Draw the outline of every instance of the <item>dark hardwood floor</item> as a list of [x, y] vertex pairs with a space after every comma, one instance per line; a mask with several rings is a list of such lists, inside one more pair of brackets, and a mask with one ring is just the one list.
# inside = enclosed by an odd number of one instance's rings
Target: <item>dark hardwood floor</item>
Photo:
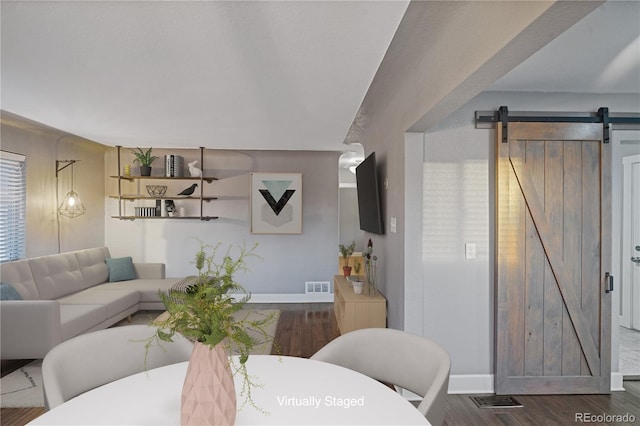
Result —
[[[592, 425], [640, 425], [640, 381], [624, 381], [626, 392], [615, 392], [610, 395], [515, 396], [523, 404], [523, 408], [483, 409], [478, 408], [468, 395], [449, 395], [447, 402], [447, 414], [445, 420], [447, 426], [467, 426], [556, 425], [561, 426], [584, 423]], [[328, 342], [339, 335], [331, 304], [325, 303], [317, 304], [252, 304], [253, 308], [262, 308], [281, 309], [281, 314], [276, 333], [273, 353], [291, 356], [309, 357]], [[0, 424], [4, 426], [20, 426], [40, 415], [44, 408], [3, 408], [0, 413]], [[624, 421], [623, 415], [634, 416], [635, 422]], [[10, 367], [3, 362], [2, 375], [6, 374]], [[595, 416], [610, 416], [602, 422]], [[589, 423], [575, 416], [580, 416], [584, 419], [590, 418]]]

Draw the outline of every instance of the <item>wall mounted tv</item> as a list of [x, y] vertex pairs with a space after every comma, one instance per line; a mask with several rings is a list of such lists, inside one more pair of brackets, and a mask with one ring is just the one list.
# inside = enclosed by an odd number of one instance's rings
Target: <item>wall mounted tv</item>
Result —
[[360, 229], [364, 231], [376, 234], [384, 234], [384, 223], [382, 218], [380, 196], [379, 190], [375, 152], [373, 152], [363, 161], [356, 168], [356, 179]]

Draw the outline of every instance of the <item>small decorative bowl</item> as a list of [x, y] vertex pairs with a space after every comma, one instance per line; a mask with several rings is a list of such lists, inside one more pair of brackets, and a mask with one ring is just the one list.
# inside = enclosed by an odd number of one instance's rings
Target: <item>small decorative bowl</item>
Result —
[[147, 193], [148, 191], [149, 196], [154, 197], [163, 197], [165, 194], [167, 190], [167, 186], [165, 185], [146, 185]]

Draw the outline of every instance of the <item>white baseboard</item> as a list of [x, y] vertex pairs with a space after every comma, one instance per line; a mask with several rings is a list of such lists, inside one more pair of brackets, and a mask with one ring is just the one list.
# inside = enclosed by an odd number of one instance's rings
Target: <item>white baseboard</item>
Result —
[[621, 373], [617, 372], [612, 372], [611, 375], [611, 391], [623, 391], [625, 390], [623, 386], [623, 376]]
[[252, 294], [249, 303], [326, 303], [332, 303], [334, 299], [333, 293], [312, 293], [308, 294], [302, 293], [296, 293], [292, 294]]
[[[494, 376], [490, 374], [485, 375], [450, 375], [448, 394], [465, 394], [488, 393], [494, 393]], [[617, 372], [611, 372], [611, 391], [624, 391], [623, 382], [623, 375]]]
[[[450, 375], [448, 394], [475, 394], [494, 393], [493, 381], [494, 375]], [[399, 391], [402, 396], [411, 401], [421, 400], [421, 397], [407, 390], [396, 387], [396, 390]]]
[[471, 394], [494, 393], [494, 375], [490, 374], [479, 374], [475, 375], [450, 375], [448, 394]]

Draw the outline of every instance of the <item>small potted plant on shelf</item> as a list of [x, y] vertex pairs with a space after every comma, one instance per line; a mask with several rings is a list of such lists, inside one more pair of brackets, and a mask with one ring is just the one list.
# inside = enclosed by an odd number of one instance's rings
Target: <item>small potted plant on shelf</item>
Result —
[[344, 244], [339, 244], [339, 250], [344, 260], [343, 273], [345, 277], [349, 276], [351, 273], [351, 267], [349, 263], [350, 258], [354, 251], [355, 247], [355, 241], [351, 241], [353, 242], [348, 246], [342, 245]]
[[353, 289], [355, 294], [362, 294], [364, 284], [362, 279], [359, 274], [361, 266], [360, 262], [354, 260], [353, 272], [354, 271], [356, 275], [350, 278], [350, 285]]
[[[181, 410], [181, 425], [234, 424], [236, 410], [236, 396], [233, 374], [241, 373], [243, 380], [243, 388], [240, 394], [255, 407], [251, 398], [251, 387], [256, 385], [248, 374], [245, 365], [253, 348], [273, 340], [263, 328], [274, 318], [269, 316], [255, 320], [250, 320], [239, 312], [250, 297], [234, 277], [236, 272], [248, 270], [246, 260], [260, 257], [256, 252], [257, 244], [248, 249], [244, 245], [240, 247], [229, 246], [222, 255], [220, 245], [212, 246], [201, 243], [194, 262], [199, 275], [183, 288], [158, 293], [168, 313], [153, 324], [157, 327], [156, 333], [145, 341], [146, 347], [168, 341], [178, 333], [195, 342], [182, 391]], [[232, 348], [240, 357], [227, 357]], [[240, 300], [235, 297], [239, 293], [245, 295]], [[217, 401], [227, 401], [217, 405]], [[237, 252], [234, 258], [232, 251]]]
[[360, 272], [361, 267], [361, 263], [356, 260], [354, 260], [354, 262], [353, 271], [354, 271], [356, 276], [358, 276]]
[[134, 161], [140, 163], [140, 176], [150, 176], [152, 167], [151, 166], [152, 162], [159, 157], [151, 155], [152, 149], [151, 147], [146, 151], [144, 151], [138, 147], [137, 150], [138, 151], [132, 150], [131, 151], [136, 157]]

